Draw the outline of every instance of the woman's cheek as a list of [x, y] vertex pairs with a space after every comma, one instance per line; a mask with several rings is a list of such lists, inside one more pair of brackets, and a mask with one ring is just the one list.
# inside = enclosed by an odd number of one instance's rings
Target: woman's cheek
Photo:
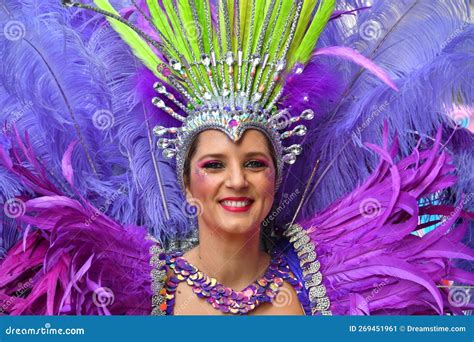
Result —
[[208, 172], [206, 169], [196, 166], [193, 171], [194, 178], [193, 181], [193, 188], [198, 191], [195, 191], [200, 193], [209, 194], [212, 190], [218, 186], [219, 179], [219, 175]]
[[195, 175], [195, 179], [199, 182], [201, 182], [205, 181], [208, 176], [208, 172], [203, 168], [196, 166], [193, 173]]
[[274, 187], [276, 177], [275, 176], [275, 168], [273, 167], [268, 167], [265, 171], [265, 177], [271, 188], [272, 184]]

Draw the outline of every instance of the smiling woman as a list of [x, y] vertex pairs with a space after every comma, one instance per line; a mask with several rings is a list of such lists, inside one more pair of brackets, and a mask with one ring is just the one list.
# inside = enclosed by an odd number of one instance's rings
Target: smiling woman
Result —
[[[473, 60], [469, 44], [474, 30], [458, 31], [470, 16], [468, 1], [433, 2], [429, 1], [378, 2], [372, 8], [358, 7], [360, 1], [340, 0], [337, 11], [334, 0], [193, 0], [131, 1], [130, 7], [116, 9], [108, 0], [95, 1], [97, 7], [77, 1], [62, 1], [68, 8], [58, 8], [52, 0], [3, 0], [0, 19], [22, 30], [6, 31], [6, 40], [1, 41], [0, 123], [6, 121], [0, 139], [0, 186], [5, 216], [0, 219], [4, 256], [0, 266], [0, 313], [12, 314], [83, 315], [378, 315], [463, 314], [472, 308], [468, 285], [474, 285], [474, 276], [459, 259], [474, 261], [474, 252], [462, 242], [471, 223], [472, 175], [473, 144], [464, 119], [454, 124], [445, 113], [458, 106], [472, 108]], [[353, 49], [331, 44], [350, 45], [391, 69], [389, 73]], [[28, 102], [28, 109], [12, 119], [4, 114], [16, 112]]]
[[[192, 146], [189, 155], [189, 166], [185, 175], [186, 195], [189, 203], [199, 203], [202, 210], [198, 219], [199, 233], [199, 245], [193, 249], [184, 254], [184, 258], [210, 277], [219, 280], [229, 293], [233, 289], [250, 289], [250, 284], [263, 277], [272, 263], [269, 255], [261, 249], [260, 239], [262, 222], [270, 211], [274, 200], [276, 185], [274, 156], [266, 137], [258, 130], [247, 130], [236, 144], [225, 133], [215, 130], [209, 130], [200, 134]], [[207, 303], [196, 299], [192, 300], [192, 305], [184, 305], [181, 297], [192, 298], [192, 292], [184, 282], [177, 289], [176, 302], [174, 314], [206, 314], [210, 311]], [[295, 305], [275, 307], [274, 303], [268, 303], [255, 310], [254, 314], [303, 314], [294, 289], [286, 281], [280, 285], [293, 296]], [[256, 301], [255, 294], [250, 291], [249, 301]], [[222, 306], [221, 312], [229, 312], [231, 308]], [[277, 297], [276, 302], [282, 301]]]

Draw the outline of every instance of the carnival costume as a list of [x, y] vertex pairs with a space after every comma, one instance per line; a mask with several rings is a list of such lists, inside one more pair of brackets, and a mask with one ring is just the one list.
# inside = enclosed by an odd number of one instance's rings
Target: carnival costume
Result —
[[[0, 43], [2, 62], [0, 93], [3, 126], [0, 177], [5, 216], [1, 223], [5, 254], [0, 267], [0, 311], [9, 314], [104, 314], [173, 315], [176, 285], [184, 281], [213, 308], [227, 314], [247, 314], [276, 298], [285, 280], [295, 289], [305, 315], [463, 314], [472, 308], [468, 285], [474, 285], [474, 275], [470, 269], [474, 254], [465, 241], [472, 219], [473, 134], [469, 131], [473, 97], [472, 78], [474, 73], [473, 38], [468, 0], [442, 4], [425, 1], [379, 2], [369, 7], [358, 1], [340, 1], [324, 0], [131, 1], [128, 7], [97, 0], [94, 5], [63, 0], [64, 10], [55, 1], [5, 1], [2, 18], [6, 38]], [[181, 255], [196, 244], [198, 203], [184, 204], [184, 169], [190, 146], [199, 133], [209, 129], [220, 130], [236, 143], [247, 129], [256, 129], [266, 136], [275, 155], [278, 191], [272, 211], [261, 229], [271, 261], [266, 273], [242, 290], [228, 288], [201, 272]]]

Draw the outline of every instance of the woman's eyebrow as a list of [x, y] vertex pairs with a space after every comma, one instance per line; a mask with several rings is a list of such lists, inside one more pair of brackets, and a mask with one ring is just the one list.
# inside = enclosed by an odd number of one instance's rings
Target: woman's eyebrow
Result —
[[[201, 161], [208, 158], [211, 159], [225, 159], [228, 157], [224, 154], [216, 153], [212, 153], [210, 154], [206, 154], [202, 156], [197, 160], [200, 161]], [[246, 159], [247, 158], [250, 158], [259, 156], [263, 157], [268, 158], [268, 155], [266, 153], [258, 151], [253, 151], [245, 154]]]
[[220, 159], [224, 159], [227, 157], [223, 154], [215, 153], [211, 154], [207, 154], [202, 156], [198, 159], [198, 161], [202, 161], [202, 160], [207, 158]]
[[268, 158], [268, 155], [266, 153], [258, 151], [253, 151], [255, 152], [249, 152], [244, 155], [248, 158], [259, 156], [263, 157]]

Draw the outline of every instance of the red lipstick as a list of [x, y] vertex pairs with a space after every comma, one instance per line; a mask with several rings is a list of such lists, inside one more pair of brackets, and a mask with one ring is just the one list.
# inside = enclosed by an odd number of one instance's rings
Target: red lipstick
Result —
[[[219, 201], [220, 205], [226, 210], [232, 212], [244, 212], [248, 211], [251, 207], [254, 201], [251, 199], [247, 197], [228, 197]], [[231, 205], [228, 203], [223, 204], [225, 203], [223, 202], [231, 202], [229, 201], [236, 202], [247, 202], [248, 204], [244, 205], [238, 204], [240, 205]]]

